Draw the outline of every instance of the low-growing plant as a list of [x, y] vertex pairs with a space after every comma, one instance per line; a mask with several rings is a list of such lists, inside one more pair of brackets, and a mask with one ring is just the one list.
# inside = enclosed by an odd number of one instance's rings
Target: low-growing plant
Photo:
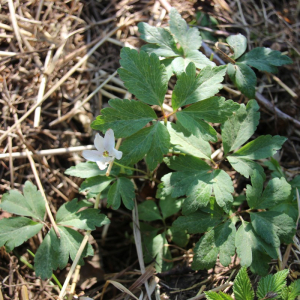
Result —
[[213, 291], [205, 292], [206, 299], [211, 300], [252, 300], [256, 299], [265, 300], [270, 299], [291, 300], [295, 300], [296, 297], [300, 295], [300, 281], [299, 279], [293, 282], [288, 286], [286, 281], [289, 271], [285, 270], [280, 271], [273, 275], [271, 274], [265, 277], [261, 278], [259, 282], [255, 293], [251, 284], [247, 271], [244, 266], [239, 272], [236, 277], [233, 286], [233, 290], [234, 298], [222, 292], [218, 293]]
[[[24, 196], [15, 190], [3, 196], [0, 207], [8, 212], [23, 216], [0, 220], [0, 246], [4, 245], [11, 250], [39, 232], [44, 227], [48, 230], [35, 256], [35, 269], [37, 277], [49, 278], [53, 270], [66, 267], [69, 256], [74, 260], [83, 237], [71, 227], [90, 231], [109, 222], [108, 218], [97, 210], [100, 198], [107, 198], [107, 206], [117, 210], [122, 204], [131, 211], [135, 205], [135, 181], [152, 182], [157, 188], [156, 199], [146, 200], [137, 206], [143, 234], [145, 262], [155, 261], [157, 272], [164, 271], [172, 267], [172, 255], [166, 244], [172, 241], [181, 247], [188, 245], [190, 234], [202, 235], [194, 247], [193, 270], [208, 269], [214, 266], [218, 257], [222, 265], [228, 266], [236, 252], [242, 265], [250, 267], [253, 272], [263, 275], [267, 273], [269, 260], [278, 258], [278, 250], [281, 243], [291, 243], [294, 235], [297, 216], [297, 202], [292, 188], [299, 187], [300, 175], [289, 183], [274, 161], [264, 162], [269, 168], [277, 168], [276, 176], [268, 182], [260, 161], [272, 157], [286, 141], [286, 137], [266, 135], [251, 139], [256, 130], [260, 116], [258, 103], [253, 99], [241, 104], [217, 95], [227, 73], [239, 90], [251, 99], [255, 94], [256, 75], [251, 67], [268, 72], [277, 72], [277, 67], [291, 62], [290, 57], [268, 48], [256, 48], [245, 54], [248, 40], [240, 34], [227, 37], [227, 46], [233, 54], [224, 54], [229, 60], [228, 65], [218, 66], [198, 50], [203, 41], [197, 28], [190, 28], [175, 9], [171, 9], [169, 28], [157, 28], [141, 22], [138, 26], [142, 39], [148, 42], [139, 52], [129, 48], [122, 48], [119, 74], [129, 92], [134, 95], [135, 99], [111, 99], [90, 127], [106, 134], [104, 139], [98, 134], [95, 139], [96, 150], [84, 151], [83, 156], [88, 160], [68, 169], [65, 174], [85, 179], [78, 190], [85, 193], [86, 199], [97, 198], [94, 208], [81, 209], [93, 205], [88, 201], [75, 199], [61, 206], [56, 216], [59, 234], [44, 220], [45, 210], [45, 200], [33, 184], [26, 182], [23, 192]], [[252, 182], [246, 186], [246, 194], [236, 192], [233, 182], [234, 177], [225, 171], [229, 168]], [[177, 77], [169, 107], [164, 103], [169, 81], [172, 76]], [[88, 245], [80, 256], [92, 255], [92, 247]], [[215, 160], [212, 149], [216, 149], [220, 156]], [[116, 149], [114, 135], [118, 140]], [[160, 180], [158, 173], [164, 173]]]

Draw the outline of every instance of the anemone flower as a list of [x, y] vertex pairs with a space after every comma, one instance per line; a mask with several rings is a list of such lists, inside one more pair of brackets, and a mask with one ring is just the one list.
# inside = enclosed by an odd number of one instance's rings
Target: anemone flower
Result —
[[108, 129], [105, 134], [104, 138], [99, 135], [101, 134], [97, 133], [95, 137], [94, 144], [97, 150], [85, 150], [82, 152], [82, 156], [87, 160], [89, 161], [96, 162], [101, 171], [102, 170], [106, 169], [107, 165], [116, 158], [117, 159], [121, 159], [123, 154], [122, 152], [115, 149], [115, 140], [114, 133], [112, 129]]

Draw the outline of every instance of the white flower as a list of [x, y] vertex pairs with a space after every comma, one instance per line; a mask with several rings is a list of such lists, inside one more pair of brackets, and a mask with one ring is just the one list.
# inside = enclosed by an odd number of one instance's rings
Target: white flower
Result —
[[97, 150], [85, 150], [82, 152], [82, 156], [89, 161], [92, 161], [97, 163], [98, 167], [102, 170], [106, 169], [107, 165], [116, 158], [117, 159], [121, 159], [123, 154], [122, 152], [115, 149], [115, 142], [114, 133], [112, 129], [108, 129], [105, 134], [104, 139], [103, 136], [102, 138], [98, 132], [95, 137], [94, 144]]

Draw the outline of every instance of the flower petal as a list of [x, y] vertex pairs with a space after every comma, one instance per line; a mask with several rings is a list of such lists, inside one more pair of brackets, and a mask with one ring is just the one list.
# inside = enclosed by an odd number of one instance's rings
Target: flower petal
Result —
[[82, 155], [86, 160], [95, 162], [101, 160], [103, 158], [102, 153], [98, 152], [100, 151], [92, 150], [84, 150], [82, 153]]
[[104, 138], [99, 135], [101, 134], [97, 133], [94, 140], [94, 144], [97, 150], [101, 153], [103, 153], [105, 151], [104, 148]]
[[114, 133], [112, 129], [108, 129], [105, 134], [104, 141], [104, 149], [109, 152], [110, 156], [112, 155], [114, 148], [115, 144], [115, 140]]
[[98, 161], [96, 162], [100, 170], [102, 170], [106, 169], [108, 164], [110, 163], [108, 162], [104, 162]]
[[122, 158], [123, 153], [122, 152], [115, 149], [113, 149], [113, 154], [115, 158], [119, 160], [120, 159]]

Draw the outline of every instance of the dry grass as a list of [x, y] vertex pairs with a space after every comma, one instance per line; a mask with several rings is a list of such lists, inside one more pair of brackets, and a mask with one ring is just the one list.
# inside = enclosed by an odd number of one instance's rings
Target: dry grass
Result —
[[[167, 25], [169, 5], [175, 6], [187, 20], [191, 21], [196, 11], [201, 10], [215, 17], [220, 24], [214, 31], [202, 25], [200, 30], [209, 31], [217, 38], [224, 38], [230, 34], [240, 32], [248, 38], [249, 49], [259, 46], [269, 47], [286, 53], [292, 57], [295, 63], [281, 68], [277, 77], [258, 72], [258, 88], [257, 99], [261, 105], [262, 119], [257, 134], [279, 134], [287, 136], [290, 140], [285, 144], [281, 157], [281, 163], [289, 178], [299, 174], [300, 128], [299, 25], [299, 1], [242, 0], [170, 1], [163, 0], [83, 1], [24, 1], [2, 0], [0, 8], [0, 96], [1, 114], [0, 139], [1, 143], [0, 188], [2, 194], [12, 189], [21, 189], [26, 179], [36, 183], [39, 179], [44, 189], [53, 215], [61, 204], [78, 196], [78, 187], [81, 182], [79, 178], [70, 178], [64, 175], [65, 169], [81, 161], [80, 151], [91, 146], [92, 132], [89, 126], [91, 122], [107, 104], [108, 99], [130, 97], [116, 73], [119, 63], [120, 48], [126, 46], [139, 48], [142, 44], [137, 31], [137, 24], [142, 21], [154, 26]], [[90, 241], [93, 245], [96, 253], [81, 270], [76, 292], [89, 295], [95, 299], [99, 299], [107, 279], [118, 281], [135, 293], [146, 280], [135, 268], [139, 268], [135, 247], [130, 238], [132, 231], [130, 227], [131, 215], [126, 210], [111, 211], [104, 208], [104, 212], [109, 214], [112, 221], [107, 235], [100, 229], [93, 233], [94, 239]], [[20, 261], [19, 255], [23, 255], [27, 261], [32, 262], [32, 257], [26, 252], [27, 248], [35, 252], [43, 237], [39, 235], [12, 253], [6, 253], [4, 247], [0, 248], [0, 299], [56, 299], [58, 292], [49, 281], [41, 281], [34, 276], [34, 272]], [[237, 273], [235, 268], [224, 269], [219, 266], [209, 272], [195, 272], [190, 269], [191, 250], [174, 249], [172, 254], [182, 262], [174, 269], [153, 279], [149, 284], [149, 290], [159, 282], [163, 299], [185, 299], [195, 296], [199, 290], [221, 287], [228, 291], [232, 277]], [[239, 102], [247, 101], [228, 81], [223, 94]], [[290, 246], [284, 256], [288, 264], [294, 259], [299, 262], [295, 248]], [[111, 299], [119, 294], [115, 288], [107, 286], [105, 299]], [[67, 269], [56, 273], [60, 281], [64, 280]], [[153, 192], [149, 186], [138, 191], [142, 195]], [[208, 54], [214, 43], [206, 41]], [[9, 217], [8, 213], [0, 212], [0, 218]], [[38, 179], [34, 175], [33, 169], [37, 169]], [[145, 276], [153, 273], [146, 269]], [[216, 61], [223, 62], [215, 56]]]

